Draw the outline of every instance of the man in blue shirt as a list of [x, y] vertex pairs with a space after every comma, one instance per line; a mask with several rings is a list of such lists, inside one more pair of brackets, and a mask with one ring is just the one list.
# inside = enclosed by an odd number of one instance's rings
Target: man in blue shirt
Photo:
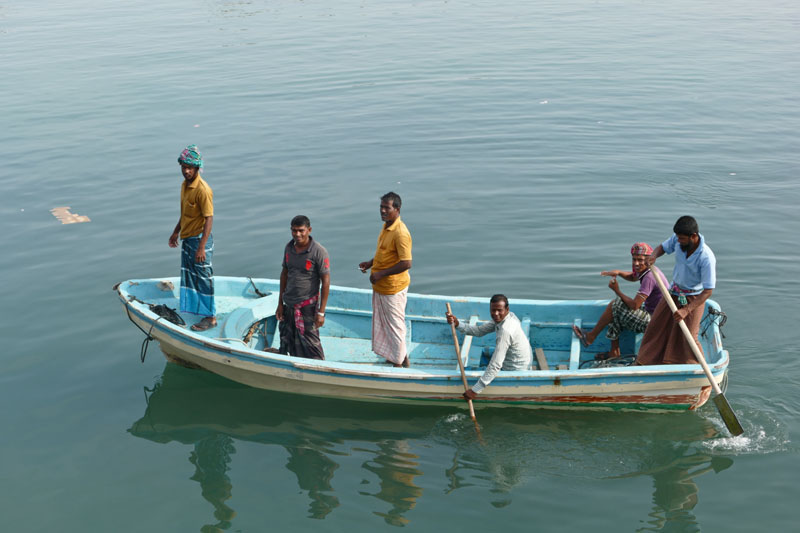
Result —
[[672, 314], [666, 300], [662, 300], [656, 308], [646, 329], [636, 361], [640, 365], [667, 364], [692, 364], [697, 362], [679, 326], [680, 320], [684, 320], [702, 353], [702, 348], [697, 340], [698, 331], [705, 307], [705, 302], [711, 295], [716, 283], [716, 260], [713, 252], [706, 244], [695, 219], [689, 216], [683, 216], [677, 220], [673, 228], [674, 235], [666, 240], [655, 249], [651, 257], [651, 265], [660, 255], [675, 253], [675, 263], [670, 294], [678, 309]]

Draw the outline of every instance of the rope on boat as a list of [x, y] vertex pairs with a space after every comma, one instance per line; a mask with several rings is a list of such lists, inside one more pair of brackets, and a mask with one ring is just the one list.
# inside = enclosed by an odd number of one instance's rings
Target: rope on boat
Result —
[[251, 277], [247, 277], [253, 287], [254, 290], [256, 294], [260, 297], [265, 297], [272, 293], [271, 292], [265, 293], [261, 292], [256, 286]]
[[717, 310], [713, 308], [709, 308], [706, 316], [703, 321], [705, 325], [702, 330], [701, 334], [705, 339], [707, 330], [715, 321], [718, 325], [719, 332], [723, 339], [726, 338], [722, 330], [727, 320], [727, 315], [723, 312]]
[[130, 321], [141, 331], [145, 334], [145, 338], [143, 341], [140, 351], [140, 359], [142, 363], [144, 363], [146, 356], [147, 351], [150, 341], [154, 340], [151, 334], [153, 329], [157, 322], [164, 317], [160, 316], [151, 324], [151, 326], [148, 333], [136, 323], [131, 316], [129, 306], [125, 305], [126, 312]]
[[625, 355], [617, 358], [602, 360], [596, 360], [592, 359], [584, 361], [579, 365], [579, 369], [588, 368], [604, 368], [624, 366], [628, 366], [632, 365], [636, 358], [636, 355]]

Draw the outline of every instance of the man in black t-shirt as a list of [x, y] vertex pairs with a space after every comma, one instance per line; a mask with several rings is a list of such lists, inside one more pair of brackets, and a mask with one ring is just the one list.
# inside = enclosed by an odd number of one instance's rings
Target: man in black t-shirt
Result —
[[279, 321], [280, 343], [280, 353], [295, 356], [316, 359], [324, 359], [324, 354], [319, 335], [319, 328], [323, 326], [330, 285], [330, 269], [328, 251], [312, 238], [310, 221], [306, 216], [298, 215], [291, 220], [291, 233], [293, 238], [285, 247], [280, 278], [279, 302], [276, 311], [276, 317]]

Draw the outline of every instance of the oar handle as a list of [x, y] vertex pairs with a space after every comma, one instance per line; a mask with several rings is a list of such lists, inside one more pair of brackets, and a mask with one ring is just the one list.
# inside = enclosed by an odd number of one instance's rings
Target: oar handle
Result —
[[[700, 351], [694, 338], [684, 320], [680, 320], [679, 325], [695, 357], [701, 366], [713, 389], [716, 394], [722, 394], [722, 392], [713, 376], [709, 367], [703, 355]], [[669, 292], [660, 275], [661, 271], [656, 267], [652, 266], [654, 277], [662, 293], [663, 297], [673, 314], [677, 311], [677, 307], [672, 299], [672, 295]]]
[[[469, 389], [465, 374], [465, 370], [464, 368], [457, 336], [455, 324], [450, 324], [459, 368], [465, 392]], [[469, 405], [470, 415], [473, 420], [477, 422], [473, 404], [471, 399], [467, 399], [468, 405]], [[447, 313], [452, 315], [450, 303], [446, 303]]]

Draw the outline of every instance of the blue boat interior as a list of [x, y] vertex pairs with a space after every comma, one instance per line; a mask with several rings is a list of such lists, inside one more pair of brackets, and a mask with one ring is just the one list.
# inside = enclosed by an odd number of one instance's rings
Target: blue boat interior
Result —
[[[510, 308], [519, 318], [535, 352], [531, 369], [576, 370], [599, 353], [610, 350], [610, 342], [602, 332], [591, 346], [585, 348], [571, 330], [573, 325], [586, 329], [593, 328], [609, 300], [510, 300]], [[217, 326], [202, 332], [190, 331], [189, 326], [201, 318], [187, 313], [179, 313], [185, 322], [187, 333], [261, 351], [268, 347], [279, 348], [276, 314], [279, 280], [219, 277], [215, 279], [215, 296], [217, 311]], [[458, 369], [451, 329], [445, 319], [446, 303], [450, 303], [454, 314], [461, 320], [476, 323], [490, 320], [488, 298], [450, 297], [409, 293], [406, 311], [407, 345], [412, 367], [420, 368]], [[326, 318], [320, 334], [327, 361], [365, 365], [383, 365], [385, 360], [371, 351], [371, 290], [332, 286], [326, 310]], [[179, 311], [179, 278], [124, 281], [120, 287], [121, 295], [141, 310], [149, 311], [148, 306], [161, 304]], [[708, 362], [713, 364], [726, 356], [722, 348], [715, 316], [708, 313], [708, 308], [720, 309], [714, 301], [708, 300], [701, 330], [701, 343]], [[467, 369], [478, 369], [482, 354], [490, 356], [495, 344], [495, 334], [467, 339], [468, 351], [461, 354]], [[624, 332], [619, 341], [623, 356], [636, 354], [643, 335]], [[465, 344], [464, 335], [459, 333], [459, 344]]]

